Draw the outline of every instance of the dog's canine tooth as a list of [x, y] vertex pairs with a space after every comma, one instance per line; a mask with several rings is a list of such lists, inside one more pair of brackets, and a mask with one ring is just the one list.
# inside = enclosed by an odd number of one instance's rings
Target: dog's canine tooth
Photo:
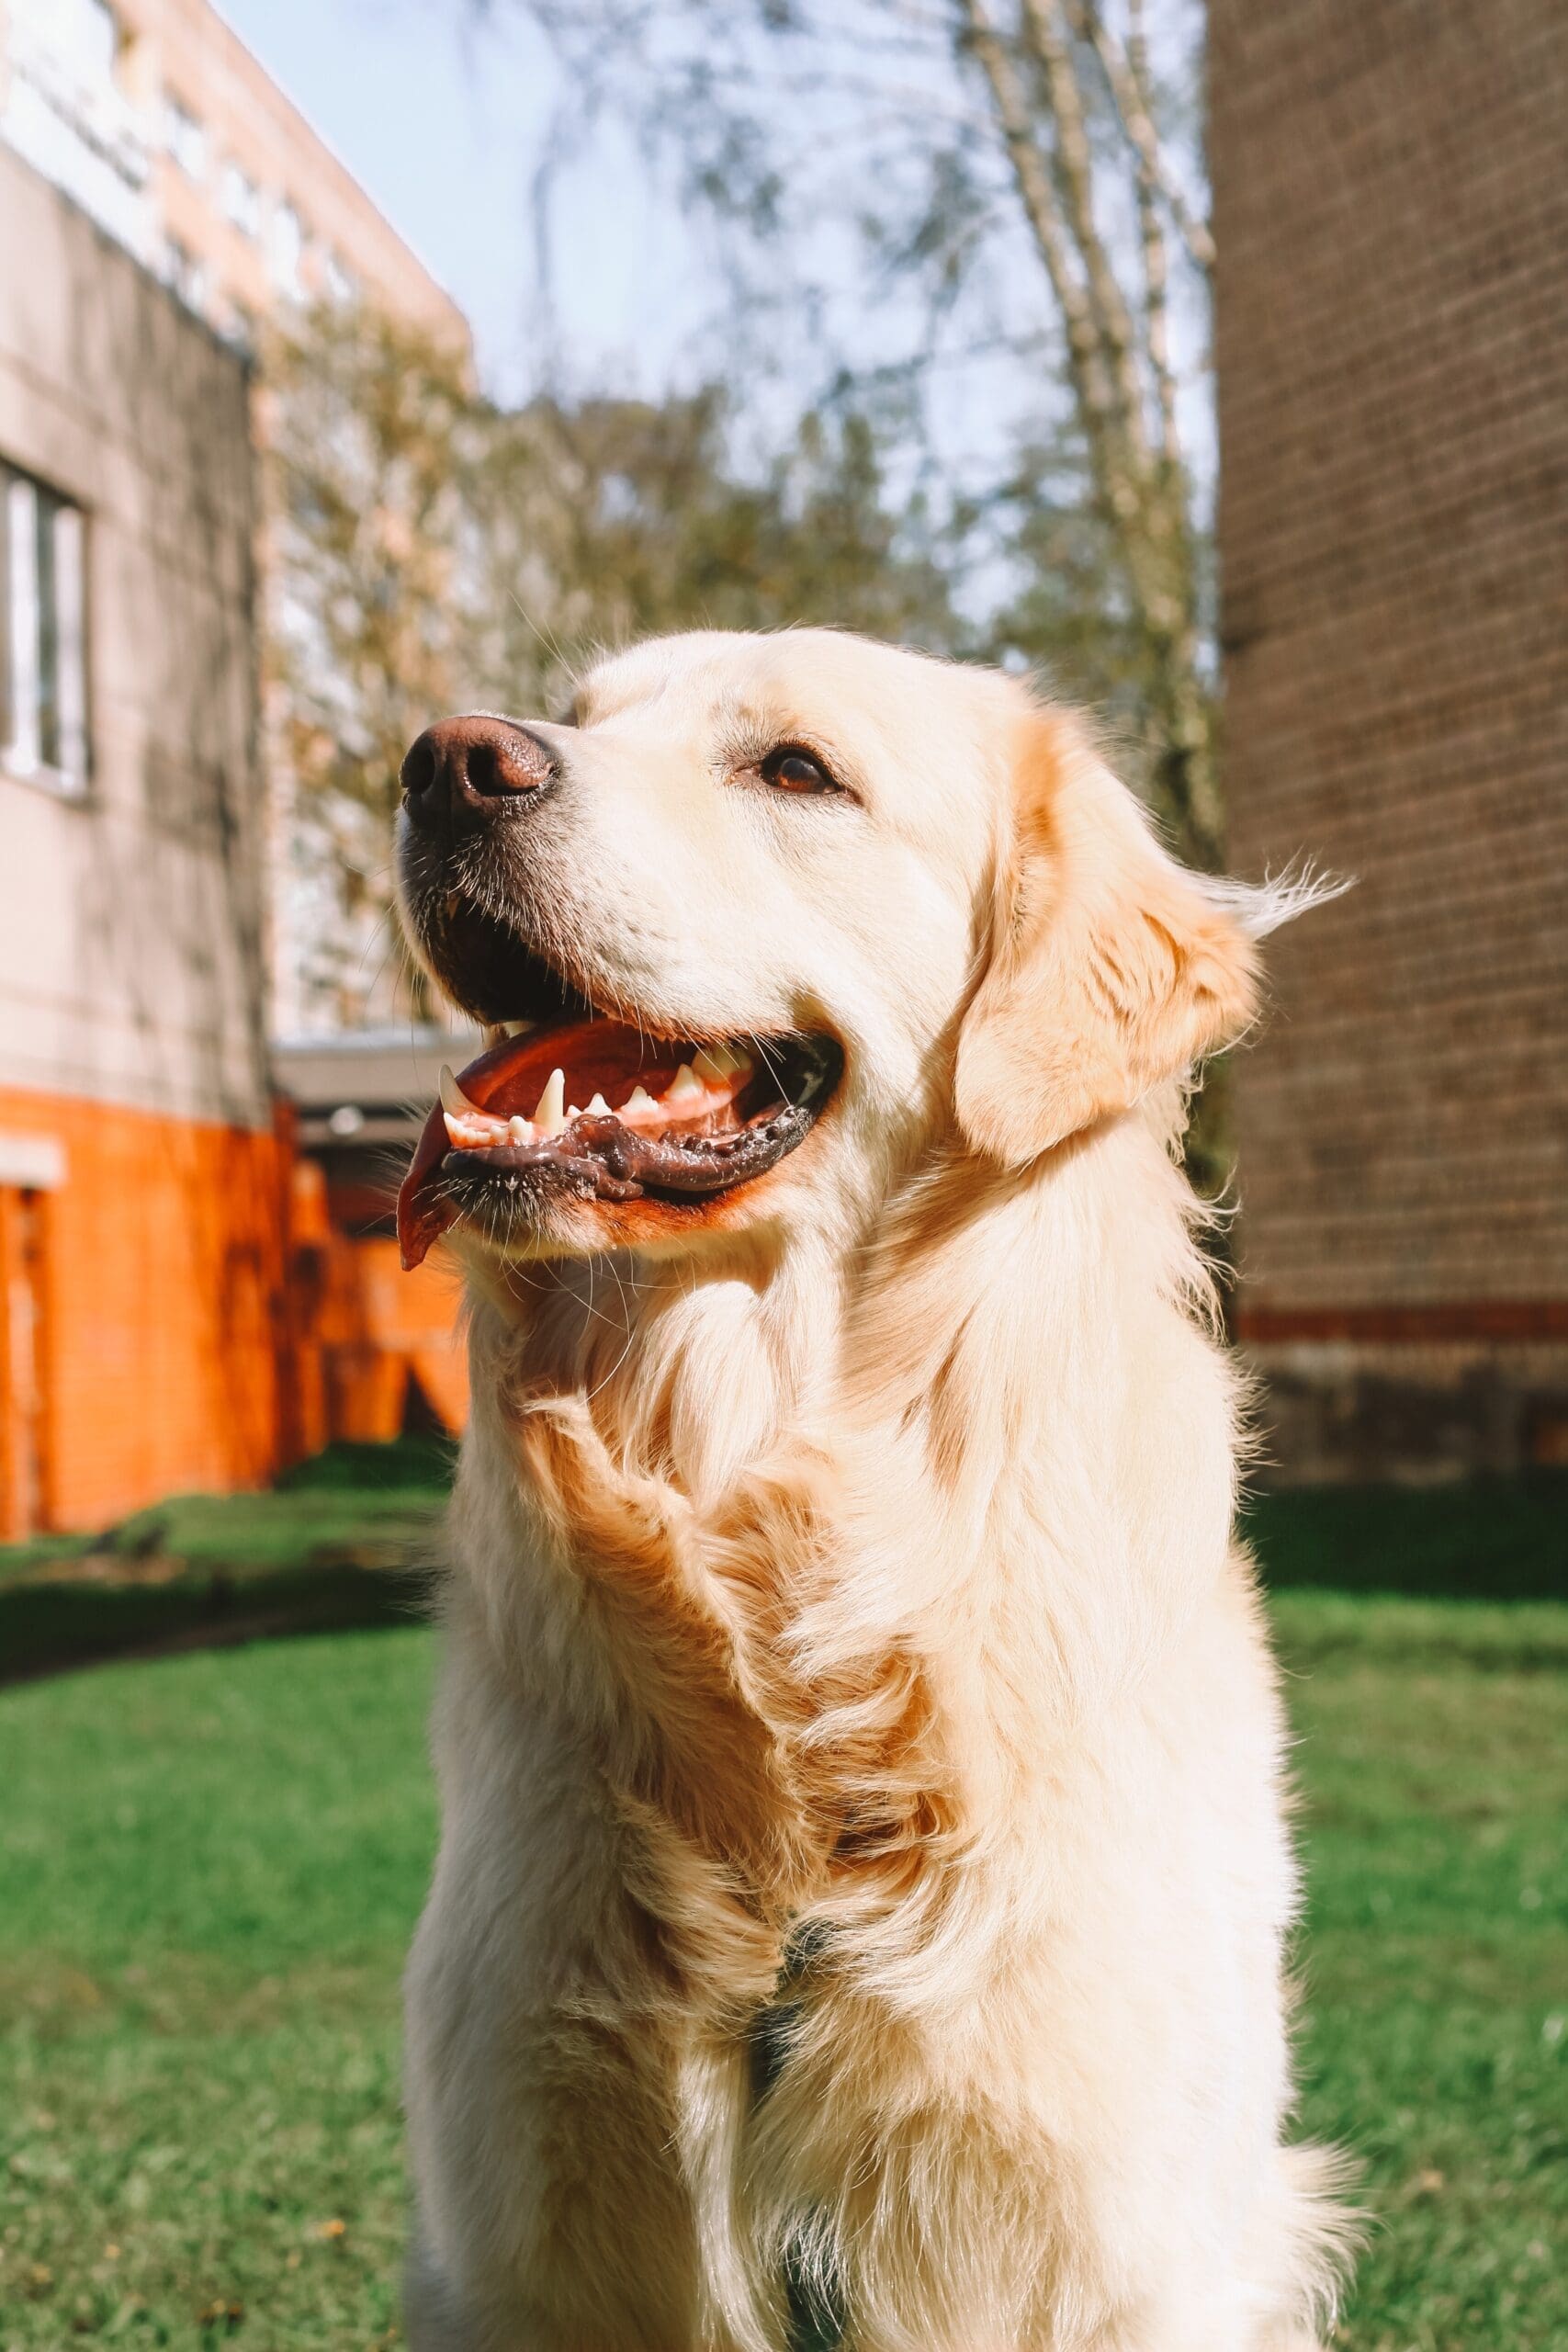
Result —
[[565, 1088], [564, 1070], [558, 1068], [552, 1071], [533, 1114], [533, 1125], [541, 1135], [549, 1136], [559, 1132], [565, 1125]]
[[439, 1094], [444, 1110], [454, 1116], [486, 1115], [479, 1105], [465, 1094], [450, 1065], [442, 1064], [439, 1080]]

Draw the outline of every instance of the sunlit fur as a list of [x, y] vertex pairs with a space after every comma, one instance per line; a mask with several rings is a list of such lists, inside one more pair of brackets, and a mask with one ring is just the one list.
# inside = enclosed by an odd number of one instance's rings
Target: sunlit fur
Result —
[[[689, 1035], [830, 1027], [848, 1050], [844, 1082], [818, 1131], [779, 1169], [679, 1236], [582, 1210], [507, 1251], [457, 1237], [470, 1263], [473, 1416], [457, 1482], [436, 1748], [445, 1818], [439, 1863], [408, 1974], [408, 2086], [417, 2211], [409, 2325], [417, 2352], [783, 2352], [786, 2273], [815, 2285], [867, 2352], [1300, 2352], [1329, 2295], [1337, 2236], [1325, 2158], [1280, 2144], [1290, 2097], [1280, 1947], [1295, 1908], [1280, 1703], [1248, 1566], [1233, 1544], [1238, 1407], [1176, 1152], [1190, 1064], [1253, 1018], [1256, 936], [1295, 904], [1201, 885], [1167, 859], [1078, 723], [1005, 679], [815, 631], [762, 639], [698, 636], [641, 647], [594, 673], [514, 902], [536, 933], [549, 922], [595, 991]], [[730, 755], [738, 727], [807, 741], [856, 788], [856, 800], [769, 802]], [[754, 2020], [773, 1995], [786, 1947], [797, 1957], [771, 2088], [753, 2066]]]

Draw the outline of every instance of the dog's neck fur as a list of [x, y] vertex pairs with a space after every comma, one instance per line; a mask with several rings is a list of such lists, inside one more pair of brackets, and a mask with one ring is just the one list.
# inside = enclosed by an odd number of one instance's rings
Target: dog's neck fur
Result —
[[841, 1333], [844, 1289], [841, 1271], [819, 1237], [804, 1237], [761, 1249], [735, 1250], [700, 1264], [649, 1259], [579, 1261], [529, 1272], [529, 1288], [508, 1297], [512, 1360], [523, 1387], [583, 1399], [614, 1460], [627, 1472], [669, 1482], [700, 1506], [715, 1502], [749, 1464], [770, 1452], [829, 1385]]
[[[882, 1208], [869, 1238], [847, 1213], [789, 1239], [696, 1270], [689, 1263], [586, 1261], [537, 1271], [491, 1301], [492, 1330], [511, 1393], [581, 1406], [617, 1472], [667, 1489], [700, 1516], [718, 1511], [746, 1473], [809, 1447], [885, 1489], [863, 1498], [886, 1525], [897, 1517], [916, 1556], [899, 1587], [906, 1605], [952, 1606], [955, 1574], [997, 1578], [999, 1553], [1047, 1544], [1058, 1570], [1040, 1601], [1077, 1623], [1052, 1634], [1077, 1682], [1094, 1686], [1111, 1668], [1092, 1635], [1097, 1623], [1134, 1623], [1148, 1641], [1219, 1572], [1233, 1505], [1235, 1401], [1231, 1372], [1201, 1326], [1210, 1286], [1191, 1230], [1194, 1202], [1170, 1150], [1182, 1107], [1176, 1088], [1015, 1174], [979, 1170], [971, 1156], [936, 1150]], [[1132, 1609], [1106, 1607], [1113, 1588], [1132, 1587]]]

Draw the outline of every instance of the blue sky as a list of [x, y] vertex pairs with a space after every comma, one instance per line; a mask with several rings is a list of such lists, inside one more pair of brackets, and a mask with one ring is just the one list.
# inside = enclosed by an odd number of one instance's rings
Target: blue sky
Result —
[[[480, 22], [463, 0], [220, 0], [221, 13], [472, 320], [484, 373], [498, 389], [525, 390], [536, 371], [542, 327], [530, 210], [530, 188], [562, 94], [548, 47], [508, 0], [496, 0], [492, 21]], [[702, 262], [672, 204], [659, 203], [641, 159], [602, 136], [594, 169], [566, 170], [556, 196], [554, 293], [558, 350], [572, 376], [605, 389], [654, 390], [700, 372], [683, 362], [705, 311]]]
[[[728, 317], [724, 282], [714, 267], [711, 227], [691, 226], [624, 131], [574, 116], [554, 55], [516, 0], [217, 0], [222, 13], [469, 316], [485, 380], [502, 396], [525, 397], [547, 375], [559, 390], [653, 393], [695, 384], [726, 371]], [[1038, 416], [1051, 380], [1031, 367], [968, 361], [936, 381], [932, 418], [936, 442], [952, 478], [988, 478], [1018, 420]], [[868, 307], [866, 285], [824, 223], [822, 250], [811, 255], [850, 295], [844, 316], [862, 364], [919, 347], [923, 313], [916, 300], [897, 294]], [[777, 374], [747, 376], [744, 420], [761, 446], [773, 444], [822, 379], [808, 333], [800, 338], [805, 365], [791, 366], [791, 335], [780, 337]], [[541, 300], [530, 193], [544, 153], [559, 157], [575, 143], [585, 152], [558, 164], [552, 199], [551, 304]], [[1007, 324], [1028, 330], [1051, 314], [1037, 271], [1026, 266], [1006, 288]], [[1207, 386], [1191, 382], [1182, 401], [1195, 464], [1205, 482], [1213, 469]], [[1157, 21], [1180, 18], [1191, 0], [1161, 0]], [[983, 307], [969, 318], [978, 333], [988, 326]]]

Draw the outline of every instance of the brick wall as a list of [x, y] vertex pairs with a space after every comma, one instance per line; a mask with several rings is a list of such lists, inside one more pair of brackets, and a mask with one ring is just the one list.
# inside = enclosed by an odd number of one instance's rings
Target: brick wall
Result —
[[1235, 869], [1248, 875], [1303, 852], [1358, 881], [1354, 893], [1271, 944], [1276, 1018], [1236, 1074], [1244, 1212], [1239, 1322], [1272, 1382], [1280, 1446], [1292, 1467], [1324, 1470], [1431, 1469], [1558, 1452], [1568, 1430], [1568, 13], [1542, 0], [1300, 0], [1289, 9], [1211, 0], [1210, 133], [1215, 209], [1227, 763]]

